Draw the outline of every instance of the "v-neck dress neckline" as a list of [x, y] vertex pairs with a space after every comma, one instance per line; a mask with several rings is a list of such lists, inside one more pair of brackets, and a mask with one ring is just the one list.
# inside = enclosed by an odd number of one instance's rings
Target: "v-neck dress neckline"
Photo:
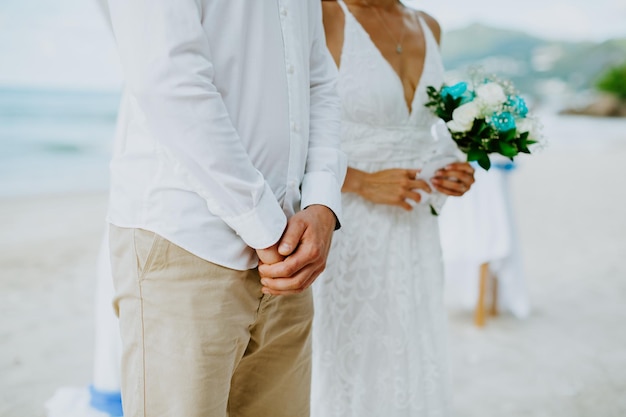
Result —
[[[401, 76], [385, 57], [382, 52], [374, 42], [369, 33], [358, 20], [343, 1], [339, 0], [338, 2], [342, 8], [346, 17], [346, 20], [350, 19], [361, 34], [366, 37], [371, 48], [382, 62], [385, 67], [389, 70], [399, 88], [404, 105], [405, 103], [406, 114], [409, 119], [412, 115], [415, 108], [415, 102], [421, 87], [430, 52], [430, 47], [427, 36], [430, 34], [432, 36], [428, 27], [421, 16], [418, 16], [418, 23], [423, 34], [423, 38], [425, 53], [420, 76], [417, 84], [412, 93], [410, 102], [407, 103], [404, 85]], [[343, 48], [342, 51], [342, 58], [339, 62], [343, 62]], [[345, 25], [348, 25], [347, 20]]]

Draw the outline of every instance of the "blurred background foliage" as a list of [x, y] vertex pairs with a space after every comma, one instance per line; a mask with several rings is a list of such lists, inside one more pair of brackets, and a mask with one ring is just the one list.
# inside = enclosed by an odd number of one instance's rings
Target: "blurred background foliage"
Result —
[[609, 70], [602, 74], [596, 85], [599, 90], [615, 95], [622, 101], [626, 101], [626, 61], [620, 65], [610, 68]]
[[568, 106], [584, 106], [594, 99], [598, 90], [615, 94], [623, 99], [626, 91], [626, 37], [606, 40], [601, 42], [587, 41], [562, 41], [546, 39], [519, 31], [501, 29], [479, 24], [473, 24], [461, 29], [445, 32], [442, 41], [442, 50], [446, 67], [450, 71], [463, 72], [472, 67], [479, 67], [489, 73], [495, 73], [511, 80], [535, 105], [545, 105], [559, 111]]

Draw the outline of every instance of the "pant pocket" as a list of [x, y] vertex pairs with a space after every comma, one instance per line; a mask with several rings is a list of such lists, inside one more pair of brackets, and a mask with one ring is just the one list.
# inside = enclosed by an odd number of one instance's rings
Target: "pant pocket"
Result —
[[141, 229], [134, 229], [134, 244], [137, 266], [139, 273], [141, 279], [143, 274], [150, 269], [151, 266], [158, 255], [158, 249], [160, 245], [164, 240], [162, 237], [153, 232]]

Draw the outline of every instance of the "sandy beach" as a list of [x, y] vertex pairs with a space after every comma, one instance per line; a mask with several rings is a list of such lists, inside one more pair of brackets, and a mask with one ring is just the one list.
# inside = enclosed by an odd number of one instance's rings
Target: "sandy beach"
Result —
[[[626, 158], [626, 121], [606, 122], [598, 132], [593, 121], [575, 118], [571, 124], [546, 120], [546, 134], [556, 140], [540, 154], [523, 159], [511, 182], [532, 308], [530, 318], [521, 321], [505, 314], [490, 320], [482, 330], [474, 326], [470, 312], [450, 311], [450, 344], [456, 417], [626, 417], [626, 267], [626, 188], [623, 181]], [[0, 199], [0, 406], [0, 417], [44, 417], [44, 404], [60, 386], [87, 386], [91, 382], [93, 351], [93, 306], [96, 258], [105, 224], [106, 192]]]
[[0, 315], [0, 416], [39, 417], [45, 415], [43, 404], [59, 386], [87, 385], [91, 380], [93, 349], [93, 306], [95, 286], [95, 267], [104, 221], [106, 194], [91, 194], [33, 197], [0, 201]]

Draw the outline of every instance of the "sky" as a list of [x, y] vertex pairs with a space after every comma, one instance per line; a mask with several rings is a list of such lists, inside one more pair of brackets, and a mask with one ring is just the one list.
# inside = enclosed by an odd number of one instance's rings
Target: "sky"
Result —
[[95, 2], [91, 0], [0, 0], [0, 73], [0, 84], [5, 86], [18, 85], [40, 87], [109, 90], [121, 87], [121, 73], [113, 39]]
[[568, 40], [591, 40], [600, 41], [615, 37], [626, 37], [626, 0], [527, 0], [521, 1], [488, 0], [402, 0], [406, 3], [428, 12], [438, 19], [445, 31], [466, 26], [474, 21], [502, 28], [510, 28], [527, 32], [534, 35], [551, 39]]
[[[62, 88], [112, 90], [121, 87], [121, 74], [113, 40], [94, 0], [0, 0], [0, 85]], [[569, 40], [590, 40], [601, 41], [613, 37], [626, 38], [626, 0], [528, 0], [515, 2], [504, 0], [404, 0], [407, 4], [428, 12], [438, 19], [444, 31], [460, 28], [476, 22], [498, 27], [524, 31], [533, 35], [552, 39]]]

